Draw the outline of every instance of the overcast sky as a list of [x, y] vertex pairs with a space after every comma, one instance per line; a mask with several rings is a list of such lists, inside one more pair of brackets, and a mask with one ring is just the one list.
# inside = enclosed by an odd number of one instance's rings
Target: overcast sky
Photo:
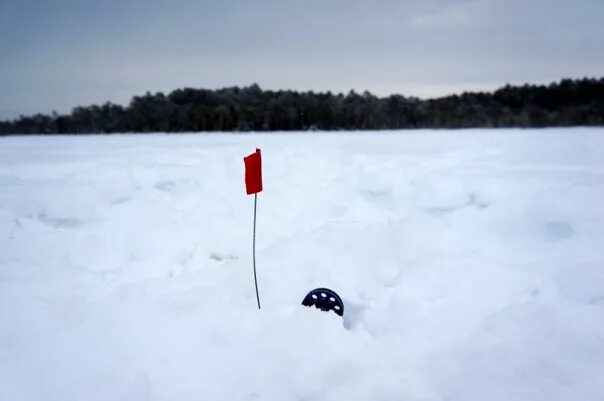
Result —
[[604, 76], [604, 0], [377, 0], [371, 1], [341, 0], [219, 0], [213, 1], [189, 0], [0, 0], [0, 119], [41, 112], [69, 112], [74, 106], [111, 102], [126, 104], [133, 95], [159, 91], [167, 92], [184, 86], [212, 88], [257, 83], [264, 89], [328, 90], [340, 92], [369, 90], [379, 95], [394, 93], [424, 97], [438, 96], [465, 90], [493, 89], [507, 83], [545, 83], [567, 77]]

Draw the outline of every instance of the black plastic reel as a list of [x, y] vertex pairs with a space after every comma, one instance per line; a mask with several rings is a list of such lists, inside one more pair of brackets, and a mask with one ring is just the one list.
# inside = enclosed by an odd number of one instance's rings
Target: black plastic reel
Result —
[[323, 311], [332, 311], [338, 315], [343, 317], [344, 309], [344, 305], [338, 294], [332, 290], [325, 288], [318, 288], [309, 292], [302, 301], [302, 305], [310, 307], [313, 306]]

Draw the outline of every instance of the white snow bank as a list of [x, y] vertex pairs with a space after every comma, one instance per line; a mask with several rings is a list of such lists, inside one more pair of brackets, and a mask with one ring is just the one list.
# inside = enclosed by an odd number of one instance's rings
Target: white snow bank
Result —
[[[0, 400], [74, 401], [79, 400], [489, 400], [601, 400], [604, 390], [604, 134], [602, 129], [535, 130], [321, 134], [174, 135], [0, 138]], [[244, 196], [242, 157], [259, 146], [263, 150], [265, 191], [259, 196], [258, 271], [263, 310], [256, 310], [251, 263], [251, 230], [253, 198]], [[346, 309], [344, 318], [299, 306], [308, 289], [329, 286], [343, 297]]]

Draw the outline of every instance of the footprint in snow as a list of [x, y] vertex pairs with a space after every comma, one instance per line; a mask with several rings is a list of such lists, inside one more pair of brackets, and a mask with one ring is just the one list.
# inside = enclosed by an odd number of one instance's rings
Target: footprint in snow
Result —
[[574, 230], [571, 225], [564, 222], [551, 221], [544, 224], [546, 238], [553, 241], [558, 241], [562, 240], [567, 239], [573, 236]]
[[56, 229], [72, 229], [77, 228], [83, 225], [83, 221], [78, 219], [72, 218], [56, 218], [47, 216], [44, 212], [36, 216], [36, 220], [46, 225]]
[[155, 185], [155, 189], [166, 193], [170, 193], [173, 192], [174, 188], [176, 187], [176, 183], [172, 181], [162, 181], [164, 182], [160, 182]]
[[227, 254], [221, 255], [223, 254], [214, 253], [209, 254], [209, 258], [213, 261], [218, 263], [228, 261], [232, 261], [237, 260], [237, 256], [235, 255]]

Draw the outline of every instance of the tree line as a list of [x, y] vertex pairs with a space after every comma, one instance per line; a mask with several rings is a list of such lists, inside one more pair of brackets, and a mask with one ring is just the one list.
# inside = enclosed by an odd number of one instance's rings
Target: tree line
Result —
[[135, 96], [126, 107], [110, 103], [75, 108], [68, 114], [22, 116], [11, 121], [0, 121], [0, 134], [85, 134], [89, 133], [235, 131], [345, 130], [361, 130], [435, 128], [592, 126], [604, 125], [604, 78], [584, 78], [575, 80], [567, 79], [546, 85], [505, 86], [493, 92], [470, 92], [426, 100], [398, 95], [378, 97], [368, 92], [358, 93], [351, 91], [347, 94], [263, 90], [256, 84], [244, 88], [234, 87], [215, 90], [187, 88], [174, 90], [167, 95], [159, 93]]

